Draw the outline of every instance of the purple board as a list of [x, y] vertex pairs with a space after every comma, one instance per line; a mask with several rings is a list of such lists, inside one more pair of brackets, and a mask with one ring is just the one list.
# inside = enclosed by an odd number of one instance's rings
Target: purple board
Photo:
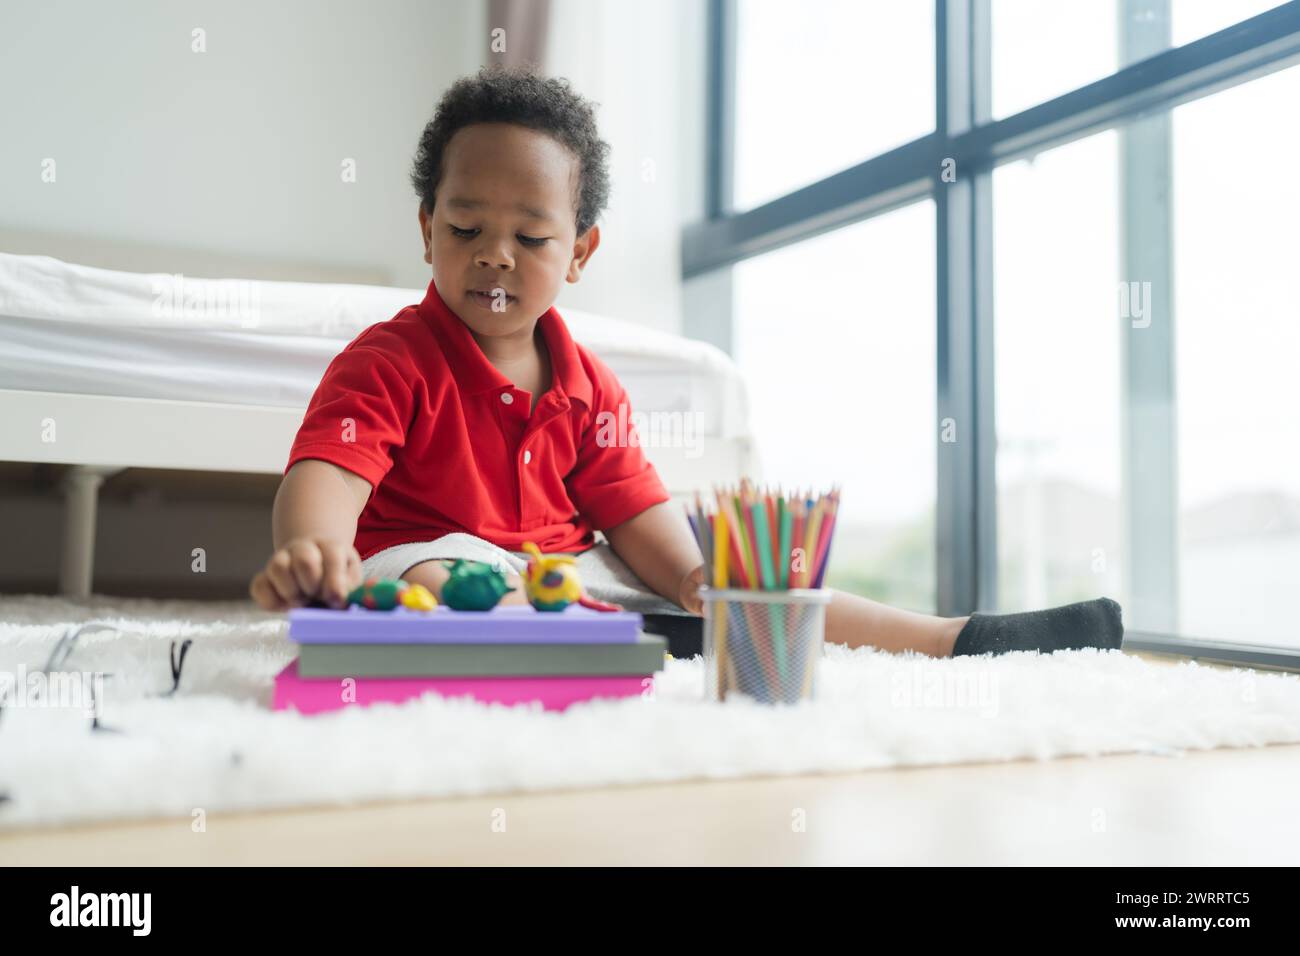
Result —
[[490, 611], [458, 611], [444, 606], [425, 612], [399, 607], [387, 612], [354, 606], [341, 610], [321, 608], [295, 608], [289, 612], [289, 638], [300, 643], [378, 643], [383, 644], [428, 643], [468, 644], [479, 643], [506, 644], [635, 643], [642, 627], [642, 615], [632, 612], [601, 612], [575, 605], [558, 612], [544, 612], [525, 605], [499, 606]]

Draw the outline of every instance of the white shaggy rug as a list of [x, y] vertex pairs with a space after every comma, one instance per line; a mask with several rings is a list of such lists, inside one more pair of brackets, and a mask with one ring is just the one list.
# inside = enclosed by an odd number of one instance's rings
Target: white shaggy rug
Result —
[[[0, 716], [0, 828], [293, 806], [700, 779], [847, 771], [886, 767], [1133, 752], [1160, 753], [1300, 741], [1300, 676], [1198, 666], [1193, 662], [1161, 666], [1118, 652], [1081, 651], [942, 660], [830, 645], [820, 668], [818, 701], [775, 709], [740, 699], [716, 706], [703, 700], [701, 659], [669, 661], [646, 698], [577, 704], [564, 713], [435, 698], [309, 717], [269, 709], [273, 676], [295, 656], [283, 616], [261, 613], [249, 602], [148, 601], [97, 597], [80, 603], [42, 596], [0, 597], [0, 678], [42, 670], [70, 626], [96, 620], [117, 630], [83, 631], [59, 666], [65, 672], [105, 672], [97, 730], [83, 708], [40, 706], [40, 699], [8, 700]], [[174, 695], [170, 649], [192, 639]]]

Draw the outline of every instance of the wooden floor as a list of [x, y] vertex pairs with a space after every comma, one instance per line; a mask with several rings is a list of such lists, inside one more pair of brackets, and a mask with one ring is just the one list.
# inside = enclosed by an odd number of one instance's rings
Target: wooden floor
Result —
[[1032, 864], [1119, 865], [1295, 864], [1300, 861], [1300, 745], [1187, 753], [1181, 756], [1130, 755], [777, 778], [480, 797], [207, 817], [206, 832], [194, 833], [189, 819], [25, 832], [0, 836], [0, 860], [9, 865], [133, 865], [324, 864], [328, 865], [733, 864]]

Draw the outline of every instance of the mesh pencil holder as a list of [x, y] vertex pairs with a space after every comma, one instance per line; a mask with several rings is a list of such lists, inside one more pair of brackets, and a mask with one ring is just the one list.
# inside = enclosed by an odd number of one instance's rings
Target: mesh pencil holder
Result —
[[704, 588], [700, 590], [704, 611], [705, 699], [720, 701], [737, 692], [762, 703], [794, 703], [815, 697], [817, 663], [823, 653], [825, 609], [831, 598], [830, 589], [797, 589], [766, 591]]

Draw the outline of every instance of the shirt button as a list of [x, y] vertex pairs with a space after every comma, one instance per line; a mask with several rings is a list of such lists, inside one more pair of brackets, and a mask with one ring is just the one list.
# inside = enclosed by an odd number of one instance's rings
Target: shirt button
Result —
[[524, 463], [527, 464], [531, 461], [531, 450], [525, 450], [523, 458]]
[[501, 400], [503, 403], [508, 405], [512, 403], [514, 399], [512, 393], [508, 392], [501, 393]]

